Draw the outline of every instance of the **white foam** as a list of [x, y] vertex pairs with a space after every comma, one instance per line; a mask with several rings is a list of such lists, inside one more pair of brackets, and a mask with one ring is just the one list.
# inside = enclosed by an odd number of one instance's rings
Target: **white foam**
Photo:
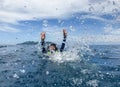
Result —
[[74, 52], [70, 51], [72, 52], [69, 51], [65, 51], [67, 52], [60, 53], [60, 52], [53, 55], [51, 55], [49, 59], [55, 62], [63, 63], [64, 62], [70, 62], [80, 60], [80, 56], [78, 56], [78, 54]]
[[99, 81], [95, 79], [94, 80], [90, 80], [86, 83], [91, 86], [96, 87], [98, 86], [98, 83]]
[[12, 76], [15, 78], [19, 78], [19, 77], [16, 73]]
[[22, 73], [25, 73], [25, 70], [24, 69], [20, 69], [21, 74]]

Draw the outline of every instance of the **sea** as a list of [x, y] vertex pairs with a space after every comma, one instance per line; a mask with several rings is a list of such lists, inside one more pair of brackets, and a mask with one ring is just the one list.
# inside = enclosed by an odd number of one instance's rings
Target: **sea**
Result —
[[57, 53], [56, 55], [52, 56], [49, 57], [44, 55], [40, 52], [40, 48], [38, 44], [20, 44], [18, 45], [1, 45], [0, 48], [0, 87], [120, 87], [120, 45], [83, 45], [75, 47], [76, 46], [71, 47], [67, 47], [65, 51], [61, 53]]

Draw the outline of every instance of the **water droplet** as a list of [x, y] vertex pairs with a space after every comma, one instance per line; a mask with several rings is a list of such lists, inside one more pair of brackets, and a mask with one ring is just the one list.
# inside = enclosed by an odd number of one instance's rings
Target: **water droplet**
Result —
[[112, 10], [113, 13], [117, 13], [118, 12], [118, 8], [117, 10], [116, 8]]
[[20, 69], [21, 74], [22, 73], [25, 73], [25, 70], [24, 69]]
[[32, 65], [36, 64], [35, 63], [35, 61], [32, 61]]
[[49, 71], [46, 71], [46, 75], [50, 74], [49, 73]]
[[25, 9], [27, 6], [24, 6]]
[[69, 27], [71, 31], [75, 31], [76, 30], [72, 27], [74, 26], [71, 26]]
[[14, 78], [18, 78], [20, 77], [16, 74], [14, 74], [13, 76]]
[[41, 24], [45, 27], [48, 27], [48, 21], [47, 20], [43, 20], [43, 24]]
[[113, 3], [114, 6], [116, 4], [114, 0]]
[[59, 20], [58, 19], [58, 23], [61, 23], [63, 21]]
[[81, 24], [84, 24], [85, 21], [83, 20], [82, 19]]
[[95, 9], [91, 6], [89, 9], [89, 11], [93, 11]]
[[55, 9], [58, 10], [58, 8]]

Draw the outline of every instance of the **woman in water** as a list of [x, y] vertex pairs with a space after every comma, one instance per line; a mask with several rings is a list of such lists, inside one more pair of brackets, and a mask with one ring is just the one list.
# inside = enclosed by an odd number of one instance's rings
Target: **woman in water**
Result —
[[52, 54], [58, 52], [62, 52], [64, 50], [65, 46], [66, 39], [67, 37], [67, 33], [66, 29], [63, 29], [63, 41], [61, 46], [59, 50], [55, 43], [51, 43], [47, 48], [46, 50], [45, 45], [45, 39], [46, 35], [45, 32], [42, 32], [41, 35], [41, 41], [42, 53]]

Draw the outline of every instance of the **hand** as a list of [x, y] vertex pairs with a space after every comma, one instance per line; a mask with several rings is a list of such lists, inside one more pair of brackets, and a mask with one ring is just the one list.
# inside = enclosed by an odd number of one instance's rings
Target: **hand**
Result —
[[45, 38], [45, 32], [42, 32], [41, 35], [41, 40], [44, 40]]
[[67, 35], [67, 33], [66, 29], [63, 29], [63, 34], [65, 39]]

